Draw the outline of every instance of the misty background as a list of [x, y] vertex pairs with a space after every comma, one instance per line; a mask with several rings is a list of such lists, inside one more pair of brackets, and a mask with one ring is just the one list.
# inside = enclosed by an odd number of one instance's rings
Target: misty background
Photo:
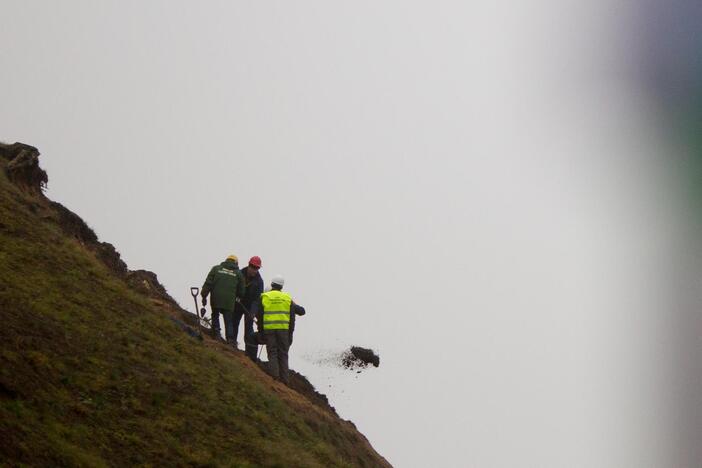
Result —
[[[682, 80], [690, 89], [657, 78], [699, 76], [697, 35], [681, 33], [678, 41], [665, 41], [682, 24], [693, 29], [700, 12], [688, 1], [667, 3], [611, 1], [455, 2], [180, 2], [2, 1], [0, 38], [0, 140], [37, 145], [49, 177], [48, 196], [81, 215], [103, 240], [114, 244], [131, 269], [151, 269], [183, 307], [193, 310], [189, 287], [201, 285], [209, 268], [233, 252], [243, 265], [252, 254], [262, 256], [264, 281], [282, 272], [287, 289], [309, 312], [297, 324], [290, 366], [306, 375], [391, 463], [399, 467], [698, 467], [702, 462], [699, 446], [700, 331], [697, 218], [686, 165], [691, 149], [676, 137], [675, 108], [701, 81]], [[371, 347], [380, 353], [381, 366], [356, 375], [316, 361], [351, 345]], [[671, 102], [669, 87], [683, 91]]]

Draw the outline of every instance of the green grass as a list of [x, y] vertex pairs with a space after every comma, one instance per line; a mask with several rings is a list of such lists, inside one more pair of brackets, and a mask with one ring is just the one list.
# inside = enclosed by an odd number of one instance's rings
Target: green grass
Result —
[[0, 344], [0, 459], [9, 466], [361, 466], [379, 466], [385, 462], [350, 425], [272, 382], [257, 367], [248, 365], [240, 355], [189, 338], [168, 319], [166, 312], [115, 276], [76, 240], [65, 236], [43, 203], [25, 195], [9, 183], [0, 169]]

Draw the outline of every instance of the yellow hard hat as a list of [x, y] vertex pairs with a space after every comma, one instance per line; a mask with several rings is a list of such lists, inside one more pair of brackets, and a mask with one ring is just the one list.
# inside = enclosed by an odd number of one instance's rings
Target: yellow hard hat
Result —
[[237, 263], [238, 263], [238, 258], [237, 256], [232, 254], [227, 257], [227, 260], [231, 260]]

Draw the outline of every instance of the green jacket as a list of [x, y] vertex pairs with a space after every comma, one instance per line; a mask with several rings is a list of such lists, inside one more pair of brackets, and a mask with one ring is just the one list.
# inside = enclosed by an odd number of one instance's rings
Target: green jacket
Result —
[[220, 264], [212, 267], [202, 287], [201, 294], [204, 299], [211, 293], [210, 301], [212, 309], [221, 309], [233, 311], [235, 306], [235, 301], [237, 297], [243, 297], [245, 292], [245, 282], [236, 262], [230, 260], [226, 260]]

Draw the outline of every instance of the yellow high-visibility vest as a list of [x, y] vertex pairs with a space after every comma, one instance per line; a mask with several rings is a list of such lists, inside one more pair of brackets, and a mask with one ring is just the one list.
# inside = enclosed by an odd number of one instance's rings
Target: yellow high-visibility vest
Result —
[[291, 296], [285, 292], [274, 290], [261, 294], [261, 298], [263, 307], [263, 330], [288, 330], [290, 322], [290, 312], [292, 300]]

